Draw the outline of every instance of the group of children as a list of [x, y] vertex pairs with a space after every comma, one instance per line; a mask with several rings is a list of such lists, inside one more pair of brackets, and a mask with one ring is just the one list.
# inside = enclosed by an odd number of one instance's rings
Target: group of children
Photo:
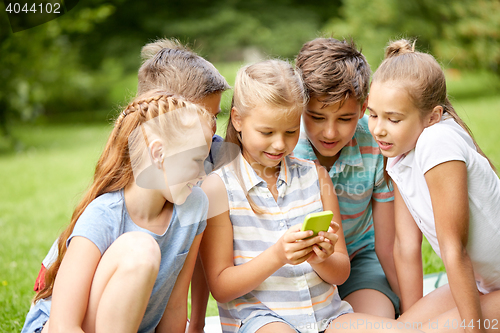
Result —
[[[222, 92], [230, 87], [214, 66], [177, 42], [163, 39], [143, 47], [144, 62], [139, 70], [138, 95], [117, 118], [107, 144], [97, 164], [92, 185], [75, 210], [70, 223], [45, 259], [34, 290], [38, 291], [22, 332], [202, 332], [209, 290], [218, 302], [222, 332], [401, 332], [492, 331], [499, 328], [500, 306], [500, 223], [500, 179], [447, 99], [444, 72], [432, 56], [414, 50], [414, 44], [404, 40], [391, 43], [386, 50], [386, 58], [370, 80], [370, 67], [353, 42], [320, 37], [303, 45], [293, 66], [284, 60], [268, 60], [245, 66], [237, 72], [225, 143], [239, 149], [234, 159], [223, 145], [211, 150], [222, 140], [214, 132]], [[423, 297], [421, 237], [425, 235], [447, 269], [449, 284]], [[311, 230], [300, 231], [305, 215], [326, 210], [335, 213], [329, 229], [314, 236]], [[187, 326], [187, 295], [191, 281], [191, 320]], [[214, 172], [204, 179], [206, 165], [215, 165]]]

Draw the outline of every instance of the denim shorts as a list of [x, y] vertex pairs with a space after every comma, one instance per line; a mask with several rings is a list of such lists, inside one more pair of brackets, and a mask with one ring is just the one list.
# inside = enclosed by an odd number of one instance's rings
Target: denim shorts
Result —
[[38, 328], [34, 330], [34, 333], [41, 333], [46, 323], [47, 322], [43, 323], [42, 327], [38, 327]]
[[31, 310], [28, 313], [23, 327], [21, 333], [38, 333], [42, 331], [43, 327], [49, 319], [51, 303], [51, 298], [45, 299], [39, 301], [29, 309]]
[[374, 249], [364, 249], [355, 255], [351, 262], [351, 272], [349, 277], [344, 284], [338, 286], [339, 295], [343, 299], [351, 293], [363, 289], [370, 289], [379, 291], [388, 297], [392, 302], [396, 312], [396, 314], [399, 314], [399, 298], [392, 290], [386, 278], [385, 274], [376, 254]]

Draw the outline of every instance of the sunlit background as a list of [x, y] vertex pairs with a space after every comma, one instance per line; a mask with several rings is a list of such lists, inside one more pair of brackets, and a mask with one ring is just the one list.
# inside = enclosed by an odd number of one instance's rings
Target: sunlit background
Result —
[[[344, 0], [272, 0], [151, 0], [147, 1], [119, 0], [81, 0], [72, 10], [58, 19], [28, 30], [12, 33], [3, 2], [0, 6], [0, 332], [20, 332], [33, 293], [32, 288], [42, 260], [51, 244], [69, 221], [72, 210], [90, 182], [95, 164], [111, 128], [111, 121], [119, 111], [136, 93], [137, 71], [141, 63], [140, 50], [144, 44], [160, 37], [175, 37], [212, 62], [232, 85], [237, 70], [242, 64], [272, 57], [293, 60], [303, 43], [316, 37], [353, 38], [362, 49], [374, 71], [383, 57], [384, 48], [389, 40], [404, 37], [417, 38], [417, 49], [433, 54], [446, 70], [451, 100], [458, 112], [472, 129], [479, 144], [496, 165], [500, 168], [500, 95], [500, 2], [496, 0]], [[426, 243], [424, 249], [425, 273], [445, 270]], [[227, 115], [231, 94], [230, 90], [223, 95], [222, 110]], [[225, 120], [224, 113], [219, 120], [219, 134], [224, 135]], [[208, 315], [217, 315], [212, 301]]]

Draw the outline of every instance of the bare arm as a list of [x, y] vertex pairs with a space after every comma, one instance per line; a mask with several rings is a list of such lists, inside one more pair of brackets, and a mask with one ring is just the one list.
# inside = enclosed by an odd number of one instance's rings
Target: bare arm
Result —
[[82, 325], [87, 309], [92, 281], [98, 264], [101, 258], [101, 254], [96, 245], [86, 238], [77, 236], [72, 238], [60, 267], [55, 281], [53, 293], [50, 320], [49, 332], [83, 332]]
[[423, 296], [423, 274], [421, 249], [422, 239], [422, 234], [409, 211], [396, 185], [394, 183], [395, 226], [394, 259], [400, 289], [401, 299], [401, 311], [403, 312], [407, 310]]
[[235, 266], [233, 256], [233, 230], [229, 215], [229, 208], [225, 186], [218, 175], [213, 174], [204, 181], [202, 188], [208, 196], [211, 207], [209, 209], [209, 216], [213, 216], [210, 210], [215, 209], [219, 214], [209, 219], [201, 245], [200, 253], [210, 289], [214, 298], [220, 302], [228, 302], [253, 290], [272, 274], [286, 263], [295, 264], [303, 262], [309, 257], [312, 250], [312, 245], [317, 242], [317, 237], [299, 242], [295, 241], [312, 235], [312, 231], [300, 232], [300, 225], [293, 226], [279, 239], [277, 243], [267, 249], [254, 258], [244, 264]]
[[321, 278], [326, 282], [333, 284], [341, 284], [345, 282], [349, 276], [350, 272], [350, 262], [345, 242], [342, 226], [340, 219], [340, 211], [336, 193], [335, 195], [333, 184], [325, 168], [321, 166], [317, 166], [322, 201], [324, 210], [331, 210], [334, 214], [334, 218], [340, 222], [333, 224], [333, 229], [325, 233], [320, 231], [319, 236], [325, 237], [325, 241], [319, 243], [313, 247], [315, 254], [308, 261]]
[[[469, 229], [469, 207], [467, 183], [467, 171], [465, 163], [461, 161], [450, 161], [438, 165], [426, 172], [425, 177], [430, 193], [435, 221], [436, 231], [442, 257], [447, 273], [451, 291], [461, 317], [468, 324], [472, 319], [475, 323], [483, 321], [478, 291], [476, 286], [472, 264], [466, 249]], [[465, 332], [481, 332], [476, 325], [475, 329], [467, 327]]]
[[386, 202], [379, 202], [372, 199], [372, 210], [375, 238], [375, 250], [381, 265], [392, 290], [399, 296], [400, 294], [399, 287], [394, 260], [394, 247], [395, 231], [394, 208], [394, 201]]
[[157, 333], [175, 332], [184, 333], [186, 328], [187, 318], [187, 304], [188, 290], [195, 264], [198, 255], [198, 251], [201, 241], [203, 233], [196, 236], [192, 244], [182, 269], [177, 279], [171, 294], [166, 308], [162, 318], [156, 330]]

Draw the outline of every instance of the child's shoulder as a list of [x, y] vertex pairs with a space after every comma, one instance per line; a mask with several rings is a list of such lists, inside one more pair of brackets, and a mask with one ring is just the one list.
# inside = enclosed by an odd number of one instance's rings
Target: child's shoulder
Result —
[[112, 211], [118, 208], [122, 209], [124, 199], [122, 191], [114, 191], [112, 192], [105, 193], [92, 200], [91, 203], [86, 207], [86, 211]]
[[452, 118], [445, 118], [439, 122], [424, 129], [417, 141], [417, 147], [421, 147], [425, 145], [435, 146], [437, 142], [441, 145], [458, 145], [462, 146], [467, 145], [475, 150], [475, 146], [473, 141], [469, 134]]

